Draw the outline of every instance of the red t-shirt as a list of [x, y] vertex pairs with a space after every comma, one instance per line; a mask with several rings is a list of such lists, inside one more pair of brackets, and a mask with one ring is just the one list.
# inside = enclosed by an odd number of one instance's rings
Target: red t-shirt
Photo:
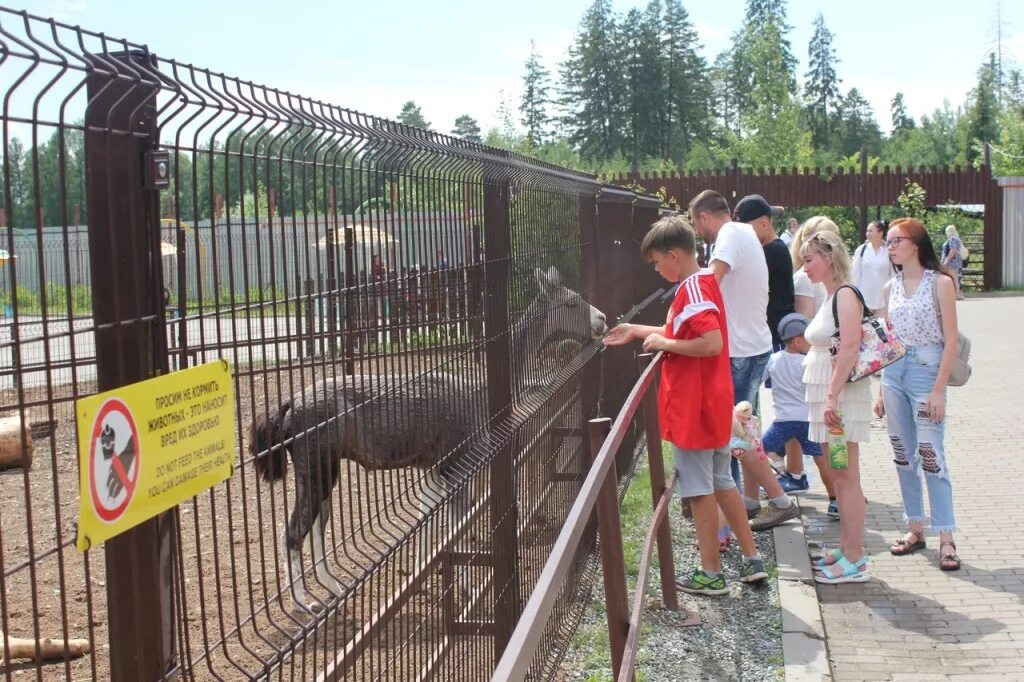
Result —
[[659, 410], [663, 438], [681, 448], [691, 450], [720, 448], [730, 440], [733, 408], [733, 390], [728, 352], [728, 337], [724, 303], [719, 285], [712, 271], [703, 269], [684, 280], [680, 285], [668, 313], [664, 336], [669, 339], [694, 339], [718, 328], [723, 336], [723, 348], [719, 355], [699, 358], [667, 352], [663, 361], [659, 395]]

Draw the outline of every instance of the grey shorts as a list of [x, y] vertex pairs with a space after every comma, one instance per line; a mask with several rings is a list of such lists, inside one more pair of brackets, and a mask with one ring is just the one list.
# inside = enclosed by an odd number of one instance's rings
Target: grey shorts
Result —
[[732, 456], [729, 451], [727, 443], [720, 448], [699, 450], [685, 450], [673, 445], [673, 450], [676, 470], [678, 474], [678, 490], [681, 497], [685, 498], [709, 495], [717, 491], [727, 490], [736, 487], [730, 469]]

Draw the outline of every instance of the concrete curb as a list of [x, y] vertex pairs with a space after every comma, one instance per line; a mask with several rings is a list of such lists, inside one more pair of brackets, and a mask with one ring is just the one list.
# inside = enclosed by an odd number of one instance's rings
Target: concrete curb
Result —
[[832, 680], [821, 611], [813, 579], [803, 523], [789, 522], [773, 528], [778, 574], [779, 597], [782, 614], [783, 653], [786, 682], [820, 682], [824, 680]]

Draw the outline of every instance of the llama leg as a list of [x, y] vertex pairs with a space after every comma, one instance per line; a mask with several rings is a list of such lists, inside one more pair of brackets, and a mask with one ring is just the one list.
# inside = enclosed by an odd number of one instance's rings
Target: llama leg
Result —
[[305, 460], [292, 456], [295, 463], [296, 496], [291, 516], [285, 530], [282, 546], [285, 553], [289, 573], [288, 577], [291, 589], [295, 609], [308, 611], [317, 607], [308, 602], [305, 587], [305, 579], [301, 559], [301, 549], [311, 531], [319, 513], [320, 504], [312, 500], [309, 494], [310, 481], [308, 472], [300, 469], [298, 462]]
[[[469, 487], [472, 481], [467, 481], [461, 486], [455, 489], [453, 494], [447, 503], [448, 528], [447, 533], [453, 533], [468, 512], [470, 507]], [[464, 598], [471, 599], [474, 594], [471, 578], [471, 566], [457, 565], [453, 568], [457, 573], [457, 581], [460, 592]], [[475, 524], [471, 524], [465, 535], [452, 548], [470, 553], [475, 550], [475, 538], [473, 534], [473, 528]]]
[[312, 534], [312, 552], [317, 580], [334, 596], [339, 596], [342, 590], [338, 581], [327, 568], [327, 556], [325, 550], [325, 532], [332, 514], [331, 500], [328, 498], [321, 503], [320, 513], [314, 525], [314, 530]]
[[287, 583], [290, 587], [293, 603], [293, 608], [297, 611], [309, 609], [306, 592], [305, 592], [300, 550], [301, 542], [295, 547], [289, 546], [292, 544], [289, 534], [290, 529], [286, 528], [281, 538], [282, 561], [286, 569]]
[[[443, 498], [443, 485], [434, 469], [424, 470], [420, 481], [419, 494], [420, 520], [425, 520]], [[431, 556], [433, 546], [430, 526], [426, 524], [420, 527], [415, 566], [418, 571]]]

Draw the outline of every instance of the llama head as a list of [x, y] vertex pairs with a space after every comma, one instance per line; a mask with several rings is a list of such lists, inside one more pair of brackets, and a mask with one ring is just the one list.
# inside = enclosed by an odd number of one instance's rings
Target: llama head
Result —
[[548, 338], [559, 335], [566, 336], [579, 336], [588, 334], [592, 338], [601, 338], [607, 331], [606, 317], [604, 313], [584, 300], [580, 294], [562, 284], [559, 272], [555, 266], [551, 266], [546, 269], [536, 268], [535, 273], [540, 289], [539, 298], [544, 299], [547, 312], [542, 338]]

